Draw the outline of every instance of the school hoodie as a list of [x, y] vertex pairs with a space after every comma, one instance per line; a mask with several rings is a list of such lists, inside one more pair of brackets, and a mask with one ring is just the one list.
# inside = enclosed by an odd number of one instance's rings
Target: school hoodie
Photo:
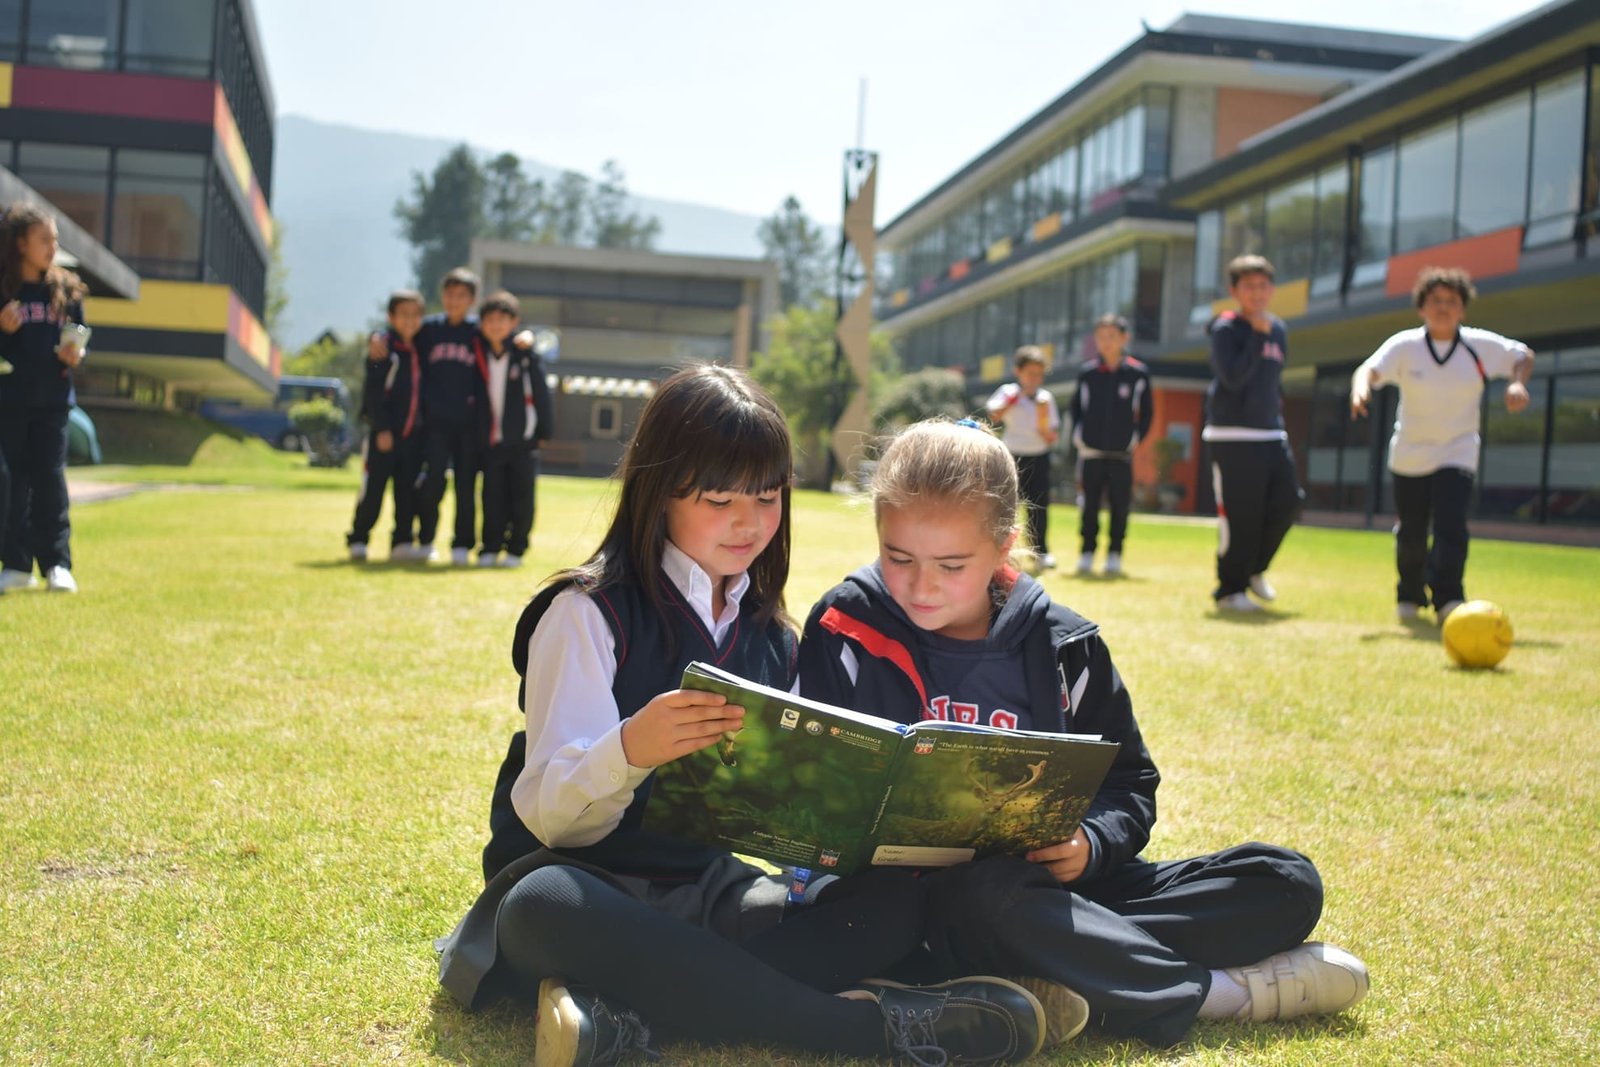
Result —
[[0, 408], [67, 409], [76, 403], [72, 372], [56, 355], [63, 322], [83, 322], [82, 306], [77, 302], [68, 302], [62, 315], [50, 310], [50, 289], [41, 282], [21, 283], [15, 298], [24, 324], [13, 334], [0, 333], [0, 355], [14, 365], [13, 373], [0, 377]]
[[421, 428], [421, 364], [415, 344], [403, 341], [392, 330], [387, 337], [388, 355], [380, 360], [368, 360], [363, 393], [363, 412], [373, 433], [390, 432], [400, 441], [411, 437]]
[[[531, 349], [520, 349], [507, 340], [503, 356], [496, 357], [481, 336], [475, 340], [475, 356], [485, 385], [487, 402], [482, 413], [483, 443], [490, 446], [520, 442], [528, 450], [536, 450], [543, 441], [549, 440], [553, 432], [553, 405], [542, 361]], [[508, 360], [504, 370], [503, 388], [500, 397], [489, 395], [495, 384], [490, 362], [498, 358]]]
[[[1094, 844], [1085, 883], [1132, 860], [1146, 845], [1156, 817], [1155, 794], [1160, 780], [1133, 715], [1131, 702], [1095, 624], [1052, 602], [1039, 582], [1007, 568], [994, 587], [1006, 592], [985, 639], [959, 642], [916, 628], [888, 594], [878, 562], [854, 572], [819, 601], [806, 622], [799, 657], [800, 690], [805, 696], [911, 723], [929, 717], [1048, 732], [1089, 733], [1122, 744], [1118, 755], [1082, 825]], [[845, 663], [846, 654], [855, 661], [855, 679]]]
[[482, 382], [474, 347], [479, 336], [477, 316], [467, 316], [462, 322], [451, 324], [442, 313], [426, 316], [415, 342], [422, 364], [423, 414], [429, 425], [437, 428], [458, 430], [472, 426], [480, 417]]
[[1288, 346], [1286, 328], [1282, 321], [1272, 316], [1270, 333], [1257, 332], [1249, 321], [1234, 311], [1225, 311], [1214, 320], [1210, 328], [1210, 361], [1214, 377], [1207, 391], [1205, 440], [1267, 440], [1284, 438], [1284, 424], [1282, 414], [1281, 377]]

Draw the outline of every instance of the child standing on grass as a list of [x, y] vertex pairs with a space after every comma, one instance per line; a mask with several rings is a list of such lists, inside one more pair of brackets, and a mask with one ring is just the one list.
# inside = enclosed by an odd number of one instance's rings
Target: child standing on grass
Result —
[[724, 367], [698, 365], [667, 378], [645, 407], [621, 463], [619, 507], [601, 545], [585, 564], [562, 573], [530, 602], [517, 625], [513, 647], [527, 729], [514, 737], [494, 790], [482, 893], [444, 945], [440, 982], [463, 1004], [474, 1008], [502, 992], [538, 1002], [535, 1065], [612, 1064], [648, 1049], [651, 1034], [710, 1043], [748, 1043], [855, 1056], [905, 1055], [921, 1063], [1004, 1061], [1037, 1052], [1044, 1028], [1041, 1008], [1026, 990], [998, 979], [967, 979], [932, 989], [848, 988], [911, 953], [922, 937], [921, 884], [898, 870], [810, 884], [803, 903], [785, 907], [787, 879], [766, 875], [723, 851], [643, 831], [640, 822], [655, 768], [739, 729], [744, 711], [718, 695], [678, 688], [683, 667], [705, 659], [753, 680], [788, 689], [793, 682], [796, 646], [782, 603], [789, 562], [790, 440], [782, 412], [748, 377]]
[[0, 358], [13, 369], [0, 380], [0, 452], [11, 475], [7, 507], [0, 508], [3, 566], [0, 570], [0, 591], [35, 586], [35, 563], [52, 591], [76, 592], [78, 587], [71, 570], [69, 502], [66, 478], [69, 414], [76, 402], [73, 374], [88, 354], [70, 327], [83, 325], [82, 300], [87, 291], [76, 275], [53, 263], [59, 246], [55, 218], [30, 203], [13, 204], [0, 222]]
[[383, 358], [368, 358], [362, 406], [370, 428], [363, 449], [362, 479], [351, 532], [346, 537], [351, 560], [362, 561], [368, 557], [368, 538], [378, 518], [386, 486], [392, 478], [394, 522], [390, 558], [393, 562], [413, 559], [416, 484], [421, 466], [422, 426], [420, 408], [421, 365], [414, 341], [423, 321], [422, 295], [414, 290], [398, 290], [389, 297], [387, 314], [389, 326]]
[[1230, 291], [1240, 308], [1224, 312], [1211, 324], [1210, 362], [1215, 376], [1207, 391], [1204, 439], [1210, 446], [1218, 520], [1217, 583], [1212, 595], [1219, 610], [1251, 614], [1263, 610], [1247, 593], [1269, 603], [1277, 597], [1265, 574], [1299, 512], [1302, 498], [1284, 424], [1281, 381], [1288, 345], [1285, 323], [1267, 310], [1275, 289], [1273, 266], [1262, 256], [1245, 255], [1228, 263]]
[[1158, 772], [1142, 740], [1130, 700], [1096, 625], [1051, 601], [1041, 584], [1014, 569], [1007, 559], [1017, 539], [1017, 476], [1006, 449], [984, 427], [968, 422], [923, 422], [906, 429], [885, 451], [871, 480], [881, 556], [824, 596], [806, 622], [799, 661], [803, 695], [913, 723], [927, 717], [1038, 731], [1096, 734], [1122, 745], [1116, 761], [1075, 835], [1021, 857], [994, 857], [930, 874], [924, 979], [971, 969], [1044, 978], [1082, 994], [1095, 1026], [1164, 1047], [1179, 1041], [1198, 1017], [1261, 1021], [1345, 1010], [1365, 995], [1368, 975], [1362, 963], [1338, 947], [1302, 942], [1318, 922], [1323, 898], [1320, 877], [1309, 859], [1288, 849], [1254, 842], [1186, 860], [1152, 862], [1139, 857], [1153, 829]]
[[519, 567], [527, 550], [534, 517], [539, 444], [550, 438], [553, 427], [552, 403], [542, 362], [534, 350], [518, 348], [510, 342], [521, 311], [514, 295], [504, 290], [492, 294], [479, 309], [481, 339], [475, 350], [488, 396], [484, 416], [482, 508], [482, 537], [477, 562], [479, 566]]
[[1014, 359], [1015, 382], [1000, 386], [985, 404], [989, 417], [1003, 427], [1003, 438], [1018, 470], [1022, 497], [1026, 503], [1029, 544], [1040, 566], [1048, 570], [1057, 564], [1048, 546], [1048, 515], [1051, 487], [1050, 463], [1052, 450], [1057, 440], [1060, 418], [1055, 396], [1043, 386], [1047, 370], [1043, 351], [1038, 346], [1026, 345], [1017, 349]]
[[1110, 577], [1122, 574], [1122, 553], [1132, 496], [1132, 457], [1137, 444], [1147, 436], [1153, 419], [1149, 373], [1144, 365], [1126, 352], [1130, 325], [1123, 316], [1113, 313], [1100, 316], [1092, 333], [1098, 358], [1085, 364], [1079, 374], [1070, 407], [1074, 443], [1079, 453], [1079, 480], [1084, 490], [1081, 511], [1081, 552], [1076, 572], [1082, 576], [1091, 573], [1098, 539], [1101, 496], [1107, 497], [1110, 511], [1109, 544], [1103, 572]]

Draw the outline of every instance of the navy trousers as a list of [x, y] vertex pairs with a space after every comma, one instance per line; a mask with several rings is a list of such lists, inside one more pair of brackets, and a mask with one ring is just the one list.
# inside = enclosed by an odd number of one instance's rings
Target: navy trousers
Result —
[[1048, 554], [1048, 508], [1050, 501], [1050, 453], [1034, 456], [1014, 456], [1018, 471], [1020, 495], [1026, 507], [1028, 533], [1031, 544], [1040, 554]]
[[36, 562], [42, 573], [58, 565], [71, 570], [70, 533], [66, 471], [68, 444], [68, 410], [64, 408], [8, 408], [0, 413], [0, 449], [11, 472], [9, 507], [1, 552], [4, 568], [31, 573]]
[[502, 550], [519, 557], [526, 554], [535, 514], [535, 493], [538, 470], [538, 453], [530, 451], [525, 441], [491, 445], [485, 454], [483, 466], [483, 523], [481, 549], [482, 553], [495, 554]]
[[1294, 461], [1286, 441], [1217, 441], [1210, 444], [1218, 520], [1217, 586], [1212, 596], [1217, 599], [1245, 591], [1252, 576], [1266, 571], [1299, 513], [1303, 495], [1298, 485]]
[[[1397, 601], [1428, 605], [1430, 591], [1434, 607], [1465, 599], [1463, 580], [1469, 545], [1467, 517], [1474, 481], [1473, 473], [1461, 468], [1445, 467], [1421, 477], [1393, 475], [1397, 523], [1396, 527]], [[1430, 525], [1433, 539], [1429, 544]]]
[[418, 499], [418, 542], [430, 545], [435, 538], [444, 491], [446, 467], [453, 471], [455, 514], [452, 549], [471, 549], [477, 543], [475, 494], [481, 451], [478, 429], [474, 423], [459, 425], [428, 425], [425, 429], [424, 459], [426, 471]]
[[1089, 554], [1095, 553], [1099, 531], [1099, 513], [1102, 497], [1107, 499], [1110, 511], [1109, 536], [1109, 553], [1121, 554], [1131, 505], [1132, 476], [1131, 461], [1124, 458], [1086, 457], [1081, 462], [1081, 479], [1083, 491], [1083, 504], [1081, 518], [1081, 553]]
[[378, 450], [373, 433], [368, 433], [363, 452], [363, 475], [351, 531], [347, 536], [347, 544], [367, 544], [379, 516], [386, 487], [393, 482], [394, 525], [390, 546], [409, 545], [413, 539], [422, 447], [420, 435], [405, 439], [396, 439], [390, 452], [385, 453]]

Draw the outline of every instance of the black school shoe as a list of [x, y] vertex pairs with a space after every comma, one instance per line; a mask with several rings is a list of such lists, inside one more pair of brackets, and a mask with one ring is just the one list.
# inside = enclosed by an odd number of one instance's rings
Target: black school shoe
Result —
[[650, 1029], [634, 1011], [604, 1001], [593, 991], [569, 987], [560, 978], [548, 978], [540, 984], [533, 1067], [609, 1067], [626, 1062], [636, 1054], [651, 1063], [659, 1059], [659, 1053], [650, 1043]]
[[861, 986], [876, 997], [883, 1015], [889, 1053], [921, 1067], [944, 1067], [946, 1063], [985, 1064], [1022, 1061], [1041, 1051], [1046, 1033], [1046, 1017], [1039, 1001], [1021, 985], [999, 978], [979, 976], [962, 978], [923, 987], [903, 986], [882, 980], [870, 980]]

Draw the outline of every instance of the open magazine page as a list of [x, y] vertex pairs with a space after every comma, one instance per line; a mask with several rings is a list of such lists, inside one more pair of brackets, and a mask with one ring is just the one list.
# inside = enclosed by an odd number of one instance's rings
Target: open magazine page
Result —
[[684, 672], [684, 687], [720, 692], [746, 709], [744, 729], [711, 747], [662, 766], [655, 772], [644, 828], [783, 864], [845, 874], [870, 865], [865, 840], [881, 809], [890, 765], [905, 728], [891, 721], [832, 708], [695, 663]]
[[996, 853], [1021, 855], [1029, 850], [1067, 840], [1078, 827], [1120, 747], [1117, 743], [1067, 735], [1009, 731], [930, 720], [911, 726], [891, 775], [890, 793], [873, 839], [872, 862], [877, 865], [944, 866]]

